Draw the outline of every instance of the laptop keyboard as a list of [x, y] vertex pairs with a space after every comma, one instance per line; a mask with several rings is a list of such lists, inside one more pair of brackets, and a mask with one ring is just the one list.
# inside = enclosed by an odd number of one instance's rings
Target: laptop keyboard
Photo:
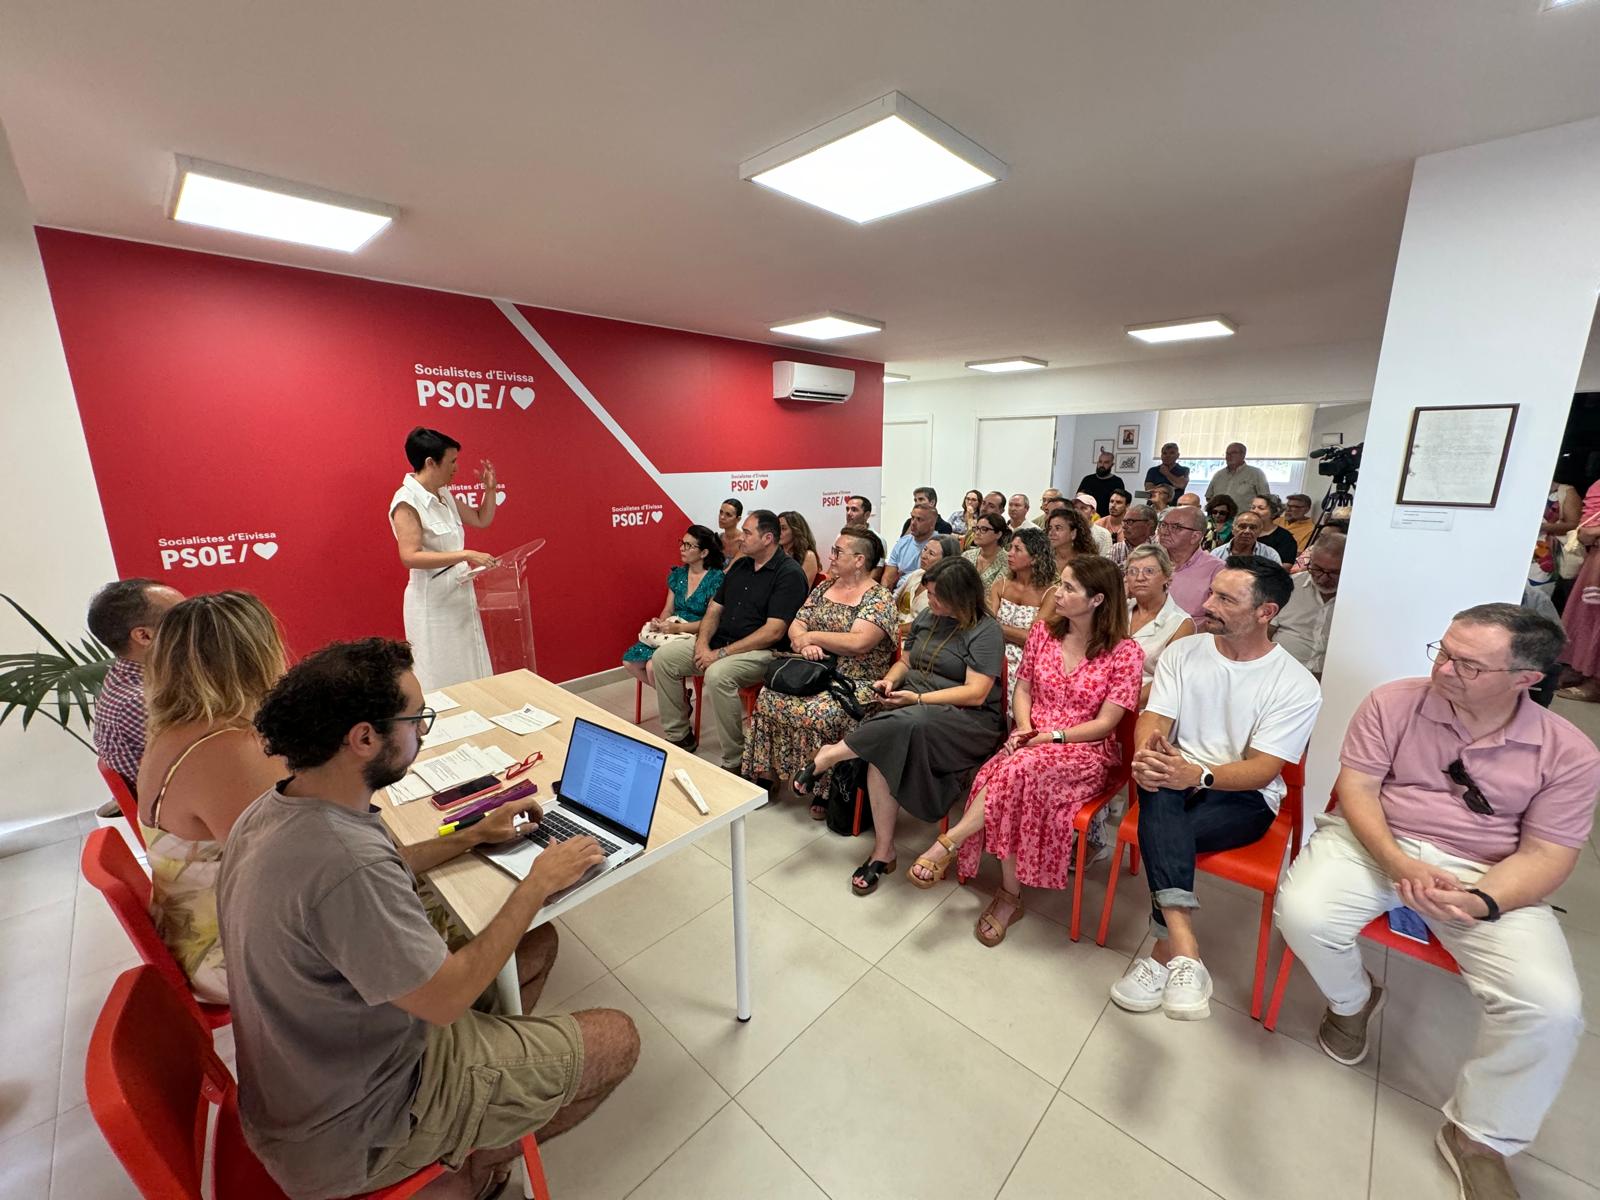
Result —
[[608, 857], [622, 848], [620, 844], [575, 823], [558, 812], [544, 815], [538, 826], [524, 833], [526, 837], [544, 849], [553, 843], [566, 841], [573, 837], [586, 836], [594, 837], [602, 850]]

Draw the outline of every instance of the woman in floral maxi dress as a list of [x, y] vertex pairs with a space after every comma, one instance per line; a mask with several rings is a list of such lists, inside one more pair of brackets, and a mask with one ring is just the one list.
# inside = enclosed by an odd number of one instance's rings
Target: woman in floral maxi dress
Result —
[[1063, 573], [1053, 612], [1033, 624], [1012, 694], [1016, 728], [1000, 752], [978, 771], [963, 819], [935, 842], [910, 870], [912, 883], [926, 888], [941, 878], [959, 852], [959, 877], [975, 875], [985, 850], [1002, 861], [1002, 886], [974, 928], [976, 937], [990, 947], [1002, 941], [1009, 923], [1023, 916], [1019, 885], [1058, 889], [1066, 886], [1073, 845], [1073, 822], [1081, 806], [1100, 792], [1120, 757], [1115, 733], [1124, 713], [1137, 709], [1144, 653], [1128, 635], [1127, 605], [1118, 568], [1102, 556], [1075, 558]]

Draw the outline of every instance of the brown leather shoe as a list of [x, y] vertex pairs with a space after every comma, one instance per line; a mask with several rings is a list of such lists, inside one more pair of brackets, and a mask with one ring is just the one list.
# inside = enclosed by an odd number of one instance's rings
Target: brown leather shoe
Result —
[[1509, 1174], [1504, 1157], [1497, 1153], [1468, 1148], [1464, 1137], [1456, 1126], [1447, 1122], [1435, 1137], [1436, 1147], [1456, 1178], [1461, 1200], [1519, 1200], [1520, 1195]]
[[1345, 1016], [1334, 1014], [1331, 1009], [1326, 1011], [1318, 1031], [1318, 1042], [1328, 1056], [1345, 1065], [1356, 1065], [1364, 1060], [1370, 1049], [1370, 1023], [1382, 1008], [1385, 1000], [1385, 989], [1371, 980], [1371, 991], [1368, 1002], [1360, 1012]]

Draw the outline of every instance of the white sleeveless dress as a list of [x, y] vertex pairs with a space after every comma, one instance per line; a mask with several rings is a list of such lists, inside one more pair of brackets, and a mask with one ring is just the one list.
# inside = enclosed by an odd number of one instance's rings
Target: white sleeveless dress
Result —
[[[424, 692], [488, 676], [493, 672], [477, 606], [474, 586], [465, 577], [470, 568], [465, 562], [440, 570], [411, 569], [403, 600], [404, 626], [415, 660], [415, 673]], [[422, 550], [432, 552], [454, 552], [465, 547], [464, 525], [448, 490], [442, 498], [423, 487], [410, 473], [392, 498], [389, 510], [391, 522], [395, 508], [406, 503], [417, 512], [422, 530]]]

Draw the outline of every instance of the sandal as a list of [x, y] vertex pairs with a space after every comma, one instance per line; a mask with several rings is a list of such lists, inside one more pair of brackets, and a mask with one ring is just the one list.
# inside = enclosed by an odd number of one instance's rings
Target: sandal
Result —
[[[987, 947], [996, 947], [1005, 939], [1009, 926], [1025, 916], [1020, 895], [1007, 892], [1002, 888], [997, 891], [975, 925], [974, 932], [978, 940]], [[1002, 903], [1010, 904], [1014, 911], [1003, 925], [995, 915], [995, 910]]]
[[[816, 763], [812, 761], [807, 763], [791, 780], [791, 787], [796, 794], [803, 796], [811, 794], [810, 789], [815, 781], [817, 773]], [[813, 809], [818, 806], [813, 805]]]
[[886, 861], [869, 859], [852, 874], [851, 891], [856, 896], [865, 896], [875, 891], [882, 877], [897, 870], [897, 860], [893, 859]]
[[810, 807], [810, 815], [812, 820], [817, 821], [823, 821], [827, 819], [828, 811], [827, 806], [822, 804], [812, 804]]
[[[944, 847], [946, 854], [942, 859], [936, 861], [925, 854], [916, 859], [912, 868], [908, 869], [908, 877], [913, 885], [921, 889], [927, 889], [942, 881], [950, 867], [956, 860], [959, 847], [946, 834], [942, 833], [936, 837], [936, 843]], [[929, 871], [928, 877], [919, 876], [916, 872], [919, 867]]]
[[1600, 702], [1600, 690], [1593, 690], [1586, 683], [1574, 686], [1561, 688], [1555, 693], [1558, 698], [1589, 703]]

